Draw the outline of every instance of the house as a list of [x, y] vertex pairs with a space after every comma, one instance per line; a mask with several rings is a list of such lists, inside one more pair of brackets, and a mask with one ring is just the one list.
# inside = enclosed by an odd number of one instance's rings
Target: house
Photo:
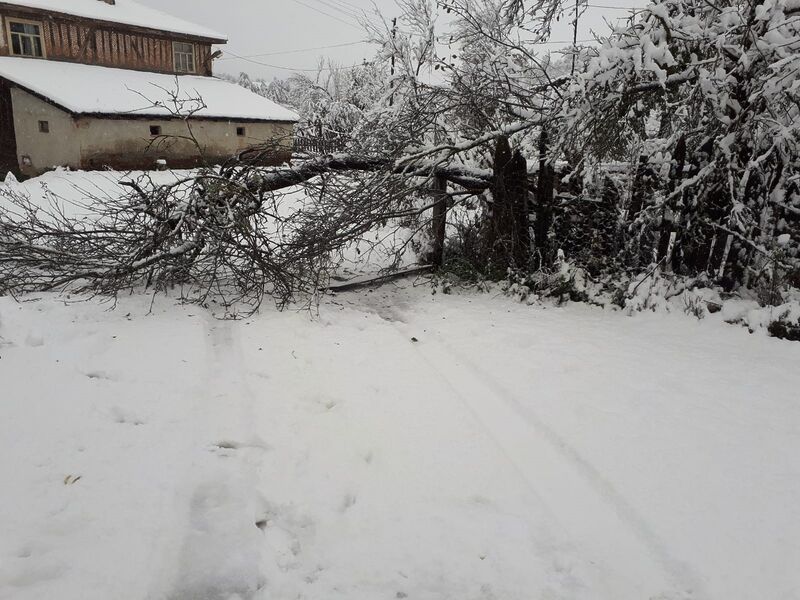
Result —
[[226, 43], [226, 36], [128, 0], [0, 0], [0, 175], [9, 171], [31, 177], [59, 165], [79, 169], [150, 169], [162, 164], [178, 168], [217, 163], [252, 147], [271, 147], [260, 159], [266, 164], [277, 164], [290, 159], [296, 114], [242, 87], [213, 77], [212, 60], [219, 55], [211, 46]]

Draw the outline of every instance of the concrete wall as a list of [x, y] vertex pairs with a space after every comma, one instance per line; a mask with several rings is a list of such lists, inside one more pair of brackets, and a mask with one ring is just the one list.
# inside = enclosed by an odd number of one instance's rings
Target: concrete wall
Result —
[[[192, 121], [189, 126], [181, 120], [103, 119], [81, 117], [76, 119], [78, 135], [80, 140], [82, 164], [87, 168], [96, 168], [109, 164], [121, 168], [152, 168], [158, 159], [166, 159], [168, 166], [179, 167], [193, 166], [205, 162], [220, 162], [247, 148], [274, 140], [281, 155], [275, 159], [276, 164], [291, 156], [293, 126], [287, 124], [273, 123], [251, 123], [208, 121]], [[161, 136], [151, 136], [150, 126], [161, 127]], [[237, 136], [237, 127], [245, 127], [245, 136]]]
[[[11, 92], [17, 147], [17, 156], [22, 174], [29, 176], [39, 174], [56, 166], [67, 166], [79, 169], [81, 162], [81, 151], [77, 127], [71, 115], [17, 88], [12, 88]], [[50, 133], [39, 132], [39, 121], [48, 121]]]
[[[181, 120], [157, 119], [131, 119], [75, 117], [16, 87], [12, 94], [20, 171], [27, 176], [34, 176], [59, 165], [79, 169], [97, 169], [108, 167], [119, 169], [155, 169], [158, 159], [165, 159], [168, 167], [181, 168], [221, 162], [249, 147], [267, 143], [275, 143], [276, 153], [270, 157], [269, 164], [279, 164], [291, 158], [293, 125], [282, 123], [256, 123], [195, 120], [191, 122], [191, 133], [202, 148], [202, 154], [191, 137], [186, 123]], [[40, 133], [39, 120], [49, 122], [50, 133]], [[150, 126], [161, 127], [161, 136], [151, 135]], [[245, 127], [245, 136], [237, 136], [237, 127]]]

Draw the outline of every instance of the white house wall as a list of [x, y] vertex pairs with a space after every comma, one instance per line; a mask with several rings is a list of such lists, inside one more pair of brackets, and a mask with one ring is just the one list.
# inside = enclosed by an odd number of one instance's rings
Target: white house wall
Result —
[[[203, 156], [210, 162], [224, 160], [249, 147], [274, 141], [278, 146], [283, 158], [288, 158], [291, 152], [293, 128], [292, 124], [270, 123], [246, 123], [211, 121], [194, 121], [189, 124], [179, 120], [139, 119], [105, 119], [81, 117], [76, 119], [81, 151], [81, 162], [87, 168], [98, 167], [108, 164], [122, 168], [145, 168], [154, 166], [159, 158], [166, 160], [168, 165], [179, 167], [188, 166], [197, 162], [200, 153], [198, 147], [202, 149]], [[151, 136], [150, 127], [160, 127], [160, 136]], [[237, 127], [245, 127], [245, 136], [237, 136]]]
[[[80, 142], [75, 122], [70, 114], [18, 88], [12, 88], [11, 92], [18, 157], [21, 172], [26, 175], [35, 175], [57, 166], [68, 166], [74, 168], [80, 168], [81, 156]], [[47, 121], [50, 133], [42, 133], [39, 128], [39, 121]]]
[[[33, 176], [58, 166], [82, 169], [110, 167], [120, 169], [147, 169], [156, 167], [157, 160], [164, 159], [168, 166], [179, 167], [193, 166], [203, 162], [196, 143], [189, 138], [193, 136], [202, 149], [205, 161], [212, 163], [220, 162], [251, 146], [272, 142], [276, 144], [278, 152], [273, 162], [281, 162], [291, 157], [293, 125], [289, 123], [263, 123], [201, 120], [191, 122], [191, 133], [184, 121], [163, 119], [139, 119], [75, 117], [19, 88], [13, 88], [12, 96], [20, 171], [27, 176]], [[39, 132], [39, 121], [48, 121], [49, 133]], [[150, 127], [160, 127], [161, 136], [152, 136]], [[245, 136], [237, 136], [237, 127], [245, 127]]]

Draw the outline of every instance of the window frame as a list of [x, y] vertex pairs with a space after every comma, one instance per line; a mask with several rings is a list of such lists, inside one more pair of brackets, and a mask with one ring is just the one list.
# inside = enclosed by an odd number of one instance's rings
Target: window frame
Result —
[[151, 138], [152, 137], [158, 137], [163, 135], [162, 130], [163, 132], [161, 125], [149, 125], [149, 130]]
[[[192, 42], [174, 41], [172, 42], [173, 58], [173, 65], [175, 73], [188, 74], [197, 74], [197, 57], [196, 44]], [[185, 70], [179, 69], [179, 65], [178, 56], [180, 55], [185, 57], [190, 55], [190, 52], [178, 52], [178, 45], [191, 46], [191, 70]]]
[[[6, 36], [8, 47], [9, 55], [15, 57], [47, 59], [47, 49], [45, 44], [44, 25], [42, 21], [38, 21], [13, 17], [5, 17], [5, 24]], [[34, 38], [38, 37], [41, 49], [41, 55], [16, 53], [14, 50], [13, 35], [24, 36], [30, 38]], [[11, 31], [12, 24], [32, 25], [37, 27], [39, 31], [38, 36], [31, 34], [19, 33], [15, 33]]]
[[247, 133], [246, 132], [246, 127], [241, 125], [237, 126], [236, 127], [236, 133], [237, 137], [246, 137]]
[[51, 132], [50, 128], [50, 124], [48, 120], [39, 120], [38, 123], [38, 127], [39, 133], [48, 134]]

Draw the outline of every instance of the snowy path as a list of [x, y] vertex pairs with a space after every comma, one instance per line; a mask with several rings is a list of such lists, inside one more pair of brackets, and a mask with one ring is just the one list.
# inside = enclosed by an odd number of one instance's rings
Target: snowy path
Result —
[[675, 316], [644, 315], [635, 319], [578, 306], [561, 309], [531, 308], [489, 296], [445, 297], [387, 288], [383, 291], [343, 294], [321, 307], [319, 316], [271, 312], [243, 321], [217, 321], [206, 311], [159, 301], [150, 317], [148, 299], [128, 298], [113, 312], [93, 302], [67, 305], [51, 297], [22, 305], [0, 298], [0, 478], [7, 492], [0, 496], [0, 598], [86, 600], [117, 598], [153, 600], [393, 599], [594, 599], [625, 600], [800, 599], [800, 559], [800, 345], [752, 336], [737, 328]]
[[[637, 573], [637, 578], [656, 588], [685, 590], [687, 597], [703, 597], [698, 579], [673, 557], [653, 532], [647, 523], [593, 464], [519, 399], [498, 379], [459, 351], [437, 340], [427, 343], [422, 353], [428, 365], [435, 368], [484, 429], [489, 442], [495, 445], [517, 472], [522, 483], [545, 504], [567, 538], [579, 543], [594, 564], [600, 563], [604, 572], [615, 569], [606, 558], [611, 540], [616, 553], [637, 558], [636, 563], [629, 563], [626, 568]], [[536, 395], [535, 381], [532, 390], [527, 396]]]
[[210, 440], [210, 450], [218, 459], [200, 469], [195, 463], [190, 468], [194, 473], [186, 532], [179, 551], [175, 554], [177, 561], [167, 588], [158, 587], [150, 590], [150, 597], [183, 600], [202, 598], [210, 600], [226, 600], [237, 593], [246, 598], [263, 583], [260, 577], [259, 535], [253, 526], [255, 465], [268, 446], [256, 436], [253, 409], [256, 396], [241, 376], [242, 352], [234, 322], [214, 319], [209, 313], [203, 313], [206, 339], [206, 360], [201, 372], [202, 389], [198, 395], [201, 400], [193, 409], [200, 421], [211, 425], [206, 439]]

